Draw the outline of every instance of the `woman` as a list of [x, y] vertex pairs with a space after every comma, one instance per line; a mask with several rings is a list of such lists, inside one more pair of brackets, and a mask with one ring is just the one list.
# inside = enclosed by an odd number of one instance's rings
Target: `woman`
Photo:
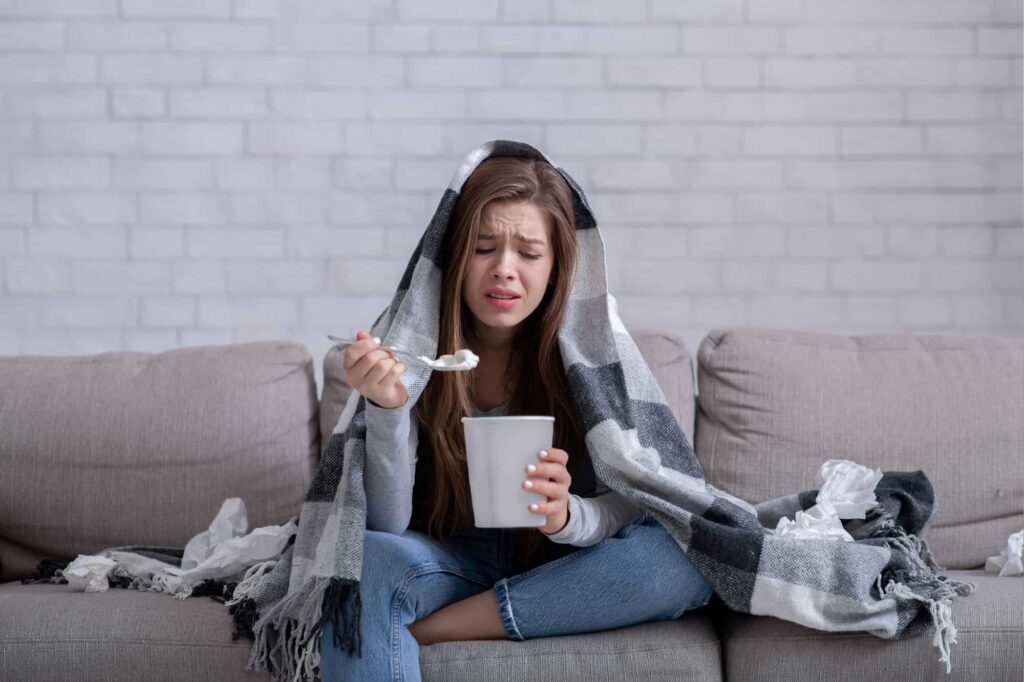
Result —
[[[411, 406], [401, 378], [406, 366], [363, 331], [343, 354], [347, 383], [366, 398], [366, 461], [364, 477], [367, 512], [361, 583], [362, 657], [351, 656], [335, 647], [332, 621], [325, 622], [320, 645], [320, 671], [322, 680], [419, 679], [419, 645], [455, 640], [524, 639], [609, 629], [647, 621], [675, 618], [708, 602], [713, 589], [675, 541], [652, 517], [596, 480], [582, 435], [583, 429], [571, 398], [557, 339], [575, 278], [578, 247], [571, 189], [556, 168], [537, 158], [494, 156], [481, 161], [464, 182], [441, 251], [444, 255], [438, 354], [469, 347], [481, 360], [472, 372], [433, 372], [420, 400]], [[554, 447], [538, 453], [536, 465], [523, 472], [523, 486], [547, 497], [531, 511], [545, 518], [537, 529], [476, 529], [473, 521], [460, 416], [542, 414], [555, 416]], [[417, 425], [405, 439], [389, 439], [404, 412], [411, 409]], [[634, 578], [641, 566], [645, 580]], [[498, 293], [513, 299], [497, 301]]]

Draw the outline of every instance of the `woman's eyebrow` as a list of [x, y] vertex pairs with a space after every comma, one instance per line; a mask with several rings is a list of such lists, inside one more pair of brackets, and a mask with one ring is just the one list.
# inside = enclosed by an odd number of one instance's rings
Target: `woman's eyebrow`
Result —
[[[521, 242], [535, 244], [543, 246], [545, 245], [545, 241], [541, 239], [529, 238], [519, 233], [515, 233], [514, 237]], [[496, 235], [492, 233], [487, 233], [481, 232], [477, 237], [482, 240], [487, 239], [495, 239]]]

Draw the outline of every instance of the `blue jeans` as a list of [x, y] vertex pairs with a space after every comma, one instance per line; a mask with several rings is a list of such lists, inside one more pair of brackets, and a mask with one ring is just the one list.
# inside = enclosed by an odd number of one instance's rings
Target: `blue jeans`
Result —
[[611, 537], [509, 578], [513, 548], [506, 529], [473, 529], [450, 540], [457, 550], [452, 552], [422, 533], [410, 529], [400, 535], [366, 530], [361, 586], [362, 658], [333, 646], [333, 627], [329, 620], [324, 626], [321, 641], [321, 679], [325, 682], [387, 680], [397, 682], [420, 680], [419, 645], [407, 626], [447, 605], [493, 588], [507, 637], [517, 641], [534, 638], [611, 629], [649, 621], [673, 619], [708, 602], [713, 589], [664, 528], [651, 516], [644, 512]]

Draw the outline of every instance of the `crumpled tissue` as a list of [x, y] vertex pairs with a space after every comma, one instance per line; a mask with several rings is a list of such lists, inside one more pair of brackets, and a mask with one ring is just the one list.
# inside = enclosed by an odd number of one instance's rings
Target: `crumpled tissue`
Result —
[[225, 499], [218, 513], [207, 529], [191, 539], [185, 546], [180, 567], [181, 570], [188, 570], [196, 567], [210, 556], [219, 544], [228, 540], [245, 535], [247, 527], [247, 509], [242, 499], [237, 497]]
[[67, 581], [72, 590], [88, 592], [105, 592], [109, 587], [107, 576], [115, 566], [117, 562], [106, 557], [90, 555], [79, 555], [68, 566], [61, 570], [61, 574]]
[[822, 464], [814, 480], [820, 486], [815, 505], [805, 510], [797, 511], [793, 521], [786, 517], [780, 518], [773, 534], [794, 539], [823, 539], [852, 542], [853, 538], [844, 528], [840, 519], [849, 518], [865, 519], [866, 511], [878, 505], [874, 490], [883, 475], [880, 469], [870, 469], [849, 460], [831, 459]]
[[853, 539], [845, 530], [834, 508], [826, 498], [804, 511], [796, 511], [795, 520], [791, 521], [786, 516], [779, 520], [775, 534], [794, 539], [834, 539], [849, 541]]
[[999, 555], [987, 557], [984, 569], [989, 572], [998, 572], [998, 577], [1024, 576], [1024, 529], [1009, 535], [1006, 548], [1002, 549]]
[[864, 519], [867, 510], [874, 508], [878, 503], [874, 491], [883, 474], [880, 469], [871, 469], [848, 460], [830, 459], [821, 465], [815, 480], [820, 487], [816, 501], [828, 500], [842, 519]]
[[[166, 592], [180, 599], [187, 598], [195, 585], [208, 578], [221, 578], [236, 574], [256, 563], [274, 559], [283, 551], [297, 527], [294, 516], [285, 525], [260, 527], [245, 535], [247, 524], [246, 508], [241, 498], [228, 498], [223, 502], [220, 510], [207, 530], [195, 535], [186, 545], [180, 567], [135, 553], [118, 550], [106, 550], [97, 555], [81, 555], [61, 572], [73, 588], [88, 591], [105, 591], [109, 585], [107, 575], [117, 567], [115, 572], [143, 578], [150, 585], [149, 590]], [[76, 579], [73, 584], [69, 573]]]

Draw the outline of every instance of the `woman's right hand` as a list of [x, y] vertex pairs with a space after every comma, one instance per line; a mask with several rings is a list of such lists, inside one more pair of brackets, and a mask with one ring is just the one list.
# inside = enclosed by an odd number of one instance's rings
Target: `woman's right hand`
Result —
[[397, 360], [393, 352], [383, 350], [368, 331], [359, 331], [356, 335], [357, 341], [346, 348], [344, 352], [343, 367], [346, 371], [346, 383], [369, 400], [384, 408], [397, 408], [405, 404], [408, 399], [408, 393], [400, 378], [406, 368], [405, 364]]

